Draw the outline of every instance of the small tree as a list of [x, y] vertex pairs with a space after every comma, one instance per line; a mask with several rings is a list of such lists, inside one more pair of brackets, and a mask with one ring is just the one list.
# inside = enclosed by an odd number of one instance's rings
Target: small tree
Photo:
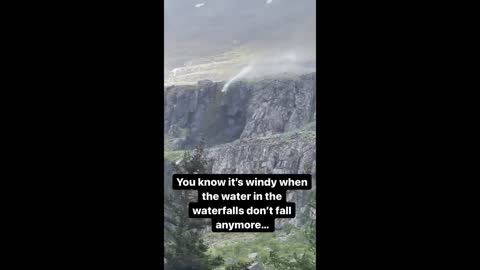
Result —
[[[223, 264], [223, 258], [219, 257], [212, 257], [207, 254], [208, 247], [204, 243], [202, 237], [202, 233], [210, 221], [203, 219], [190, 219], [188, 213], [188, 203], [197, 200], [197, 196], [196, 191], [188, 190], [173, 191], [167, 198], [165, 205], [165, 256], [168, 265], [171, 269], [176, 270], [188, 269], [191, 270], [195, 269], [199, 270], [210, 269]], [[193, 174], [208, 173], [208, 164], [205, 155], [203, 144], [202, 142], [192, 153], [186, 151], [180, 163], [176, 164], [172, 164], [175, 173], [184, 174]]]
[[293, 260], [290, 258], [280, 257], [276, 250], [270, 251], [270, 255], [265, 264], [272, 266], [277, 270], [316, 270], [315, 260], [311, 253], [305, 253], [300, 256], [294, 252], [293, 256]]

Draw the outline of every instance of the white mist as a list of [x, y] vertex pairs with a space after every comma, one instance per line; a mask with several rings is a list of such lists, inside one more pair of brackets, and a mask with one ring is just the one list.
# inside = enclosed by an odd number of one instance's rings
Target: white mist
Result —
[[249, 65], [245, 67], [237, 74], [226, 83], [222, 89], [221, 92], [226, 92], [231, 83], [243, 77], [248, 74], [248, 73], [252, 71], [253, 67], [252, 65]]

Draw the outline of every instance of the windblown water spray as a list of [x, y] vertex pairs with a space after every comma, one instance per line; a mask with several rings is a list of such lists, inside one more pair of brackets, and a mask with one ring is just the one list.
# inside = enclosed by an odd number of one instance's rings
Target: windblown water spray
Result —
[[245, 67], [237, 74], [226, 83], [222, 89], [221, 92], [226, 92], [231, 83], [241, 78], [247, 74], [253, 69], [253, 65], [252, 64]]

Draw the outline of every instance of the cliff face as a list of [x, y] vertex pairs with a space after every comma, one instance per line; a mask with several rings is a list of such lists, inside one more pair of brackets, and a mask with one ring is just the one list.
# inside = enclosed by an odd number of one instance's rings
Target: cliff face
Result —
[[165, 110], [164, 123], [164, 132], [167, 137], [167, 143], [169, 150], [191, 149], [204, 138], [208, 147], [241, 139], [263, 137], [288, 132], [301, 128], [314, 120], [315, 110], [316, 77], [313, 73], [299, 77], [289, 78], [266, 79], [255, 82], [240, 81], [232, 84], [225, 93], [221, 91], [224, 83], [216, 83], [209, 81], [201, 81], [195, 86], [172, 86], [165, 89], [164, 106]]
[[294, 130], [302, 127], [306, 124], [312, 121], [315, 113], [315, 96], [316, 92], [315, 83], [315, 74], [309, 74], [296, 79], [270, 80], [265, 80], [253, 85], [251, 102], [247, 106], [247, 122], [240, 138], [251, 138], [268, 136]]
[[[223, 84], [204, 80], [193, 86], [174, 86], [166, 88], [164, 102], [165, 109], [164, 126], [166, 154], [165, 158], [175, 162], [181, 158], [181, 150], [189, 150], [196, 146], [203, 138], [207, 147], [206, 151], [212, 173], [273, 173], [277, 174], [296, 173], [313, 173], [314, 189], [316, 185], [316, 167], [315, 156], [316, 150], [315, 117], [316, 73], [286, 78], [271, 78], [258, 81], [240, 81], [232, 84], [226, 92], [221, 92]], [[297, 203], [297, 211], [302, 212], [309, 193], [298, 191], [288, 193], [288, 199]], [[170, 186], [171, 168], [166, 160], [165, 165], [169, 170], [165, 172], [166, 186]]]
[[212, 171], [216, 173], [235, 173], [239, 174], [266, 173], [282, 174], [293, 173], [312, 173], [315, 161], [315, 133], [312, 131], [306, 131], [275, 135], [268, 137], [249, 139], [241, 139], [234, 142], [218, 146], [208, 149], [207, 154], [208, 158], [212, 161]]
[[221, 90], [224, 84], [208, 81], [204, 81], [195, 86], [178, 86], [170, 87], [165, 90], [164, 106], [165, 110], [164, 123], [164, 132], [169, 141], [170, 150], [192, 149], [204, 138], [208, 147], [209, 146], [232, 141], [239, 138], [243, 130], [246, 119], [246, 109], [245, 105], [250, 101], [251, 95], [251, 89], [246, 83], [235, 84], [230, 92], [222, 93]]

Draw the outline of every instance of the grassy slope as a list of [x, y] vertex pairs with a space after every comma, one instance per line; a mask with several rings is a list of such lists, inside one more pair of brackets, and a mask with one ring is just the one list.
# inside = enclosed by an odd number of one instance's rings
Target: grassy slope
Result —
[[226, 262], [223, 266], [217, 268], [214, 270], [224, 270], [226, 265], [237, 262], [245, 262], [252, 261], [247, 256], [252, 253], [258, 253], [255, 261], [264, 262], [272, 249], [278, 250], [281, 257], [292, 258], [294, 253], [303, 254], [308, 249], [304, 235], [299, 229], [293, 228], [289, 228], [290, 231], [282, 230], [272, 233], [209, 233], [205, 235], [205, 240], [210, 247], [209, 252], [210, 254], [222, 256]]
[[164, 151], [164, 159], [173, 162], [175, 162], [182, 158], [185, 151]]
[[215, 55], [196, 58], [188, 63], [186, 66], [179, 66], [185, 69], [174, 77], [172, 73], [168, 72], [175, 67], [179, 67], [178, 64], [182, 62], [181, 60], [171, 61], [177, 64], [166, 65], [165, 81], [164, 85], [170, 85], [174, 84], [179, 85], [184, 85], [195, 84], [200, 80], [207, 79], [215, 81], [221, 81], [226, 80], [234, 75], [252, 59], [255, 57], [255, 45], [249, 44], [241, 46], [226, 49], [221, 53]]

